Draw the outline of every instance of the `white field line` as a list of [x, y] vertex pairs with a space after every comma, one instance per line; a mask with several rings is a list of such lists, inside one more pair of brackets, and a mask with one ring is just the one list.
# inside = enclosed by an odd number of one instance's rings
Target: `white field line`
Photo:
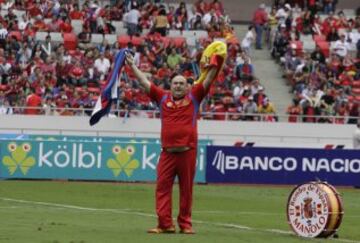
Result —
[[[153, 214], [144, 213], [136, 211], [133, 209], [108, 209], [84, 207], [74, 205], [53, 203], [35, 201], [31, 201], [18, 199], [6, 198], [0, 197], [0, 200], [5, 201], [19, 203], [57, 208], [77, 210], [81, 211], [98, 212], [108, 212], [122, 214], [127, 214], [141, 216], [156, 218], [157, 216]], [[193, 220], [193, 223], [199, 224], [203, 224], [227, 228], [252, 231], [259, 232], [263, 232], [276, 234], [291, 235], [294, 233], [290, 231], [286, 231], [278, 229], [262, 229], [250, 227], [242, 225], [226, 223], [215, 222], [211, 222], [199, 220]], [[349, 240], [349, 239], [330, 238], [330, 240], [339, 242], [354, 243], [360, 243], [360, 241]], [[220, 211], [215, 211], [218, 212]]]
[[[193, 210], [193, 213], [202, 214], [222, 214], [241, 215], [255, 215], [264, 216], [273, 215], [278, 216], [285, 215], [285, 211], [282, 215], [282, 213], [261, 212], [251, 211], [229, 211], [213, 210], [215, 211], [209, 210]], [[347, 215], [344, 217], [349, 218], [360, 218], [360, 215]]]

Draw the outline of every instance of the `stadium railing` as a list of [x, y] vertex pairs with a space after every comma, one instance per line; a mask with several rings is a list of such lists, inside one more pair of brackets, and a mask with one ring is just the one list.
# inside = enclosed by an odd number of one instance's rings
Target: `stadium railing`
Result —
[[[347, 124], [350, 120], [356, 121], [360, 117], [343, 116], [321, 115], [313, 115], [309, 116], [305, 115], [277, 114], [254, 113], [234, 112], [201, 112], [199, 118], [206, 120], [240, 121], [269, 122], [288, 121], [289, 117], [297, 117], [296, 122], [303, 123], [318, 123]], [[0, 114], [1, 115], [24, 115], [26, 110], [38, 111], [37, 114], [27, 114], [30, 115], [39, 115], [60, 116], [90, 116], [92, 112], [92, 108], [71, 108], [63, 107], [65, 108], [56, 107], [52, 108], [34, 107], [12, 107], [14, 114]], [[123, 118], [132, 117], [156, 119], [160, 117], [160, 110], [147, 110], [125, 109], [111, 109], [108, 117], [115, 118]]]

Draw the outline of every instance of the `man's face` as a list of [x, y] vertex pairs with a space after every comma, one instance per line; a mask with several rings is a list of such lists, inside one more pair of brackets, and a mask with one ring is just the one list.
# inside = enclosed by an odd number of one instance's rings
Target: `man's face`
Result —
[[186, 93], [188, 87], [187, 84], [186, 80], [183, 76], [179, 75], [178, 75], [174, 77], [171, 82], [171, 91], [172, 95], [175, 99], [179, 99], [184, 97]]

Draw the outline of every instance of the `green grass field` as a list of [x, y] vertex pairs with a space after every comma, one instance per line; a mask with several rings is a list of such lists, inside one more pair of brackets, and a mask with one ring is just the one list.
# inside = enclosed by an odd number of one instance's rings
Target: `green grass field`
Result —
[[[150, 235], [146, 233], [147, 229], [156, 226], [156, 218], [154, 212], [154, 191], [155, 185], [151, 184], [93, 183], [75, 182], [41, 181], [0, 181], [0, 242], [19, 243], [45, 242], [52, 243], [85, 243], [140, 242], [218, 242], [222, 243], [241, 242], [322, 242], [326, 241], [319, 239], [312, 240], [298, 238], [291, 233], [286, 221], [285, 211], [287, 199], [292, 187], [249, 186], [233, 185], [195, 185], [193, 215], [195, 235]], [[339, 238], [330, 242], [349, 242], [360, 241], [360, 190], [339, 188], [340, 192], [343, 196], [345, 211], [344, 219], [339, 231]], [[177, 215], [178, 189], [174, 186], [174, 216]]]

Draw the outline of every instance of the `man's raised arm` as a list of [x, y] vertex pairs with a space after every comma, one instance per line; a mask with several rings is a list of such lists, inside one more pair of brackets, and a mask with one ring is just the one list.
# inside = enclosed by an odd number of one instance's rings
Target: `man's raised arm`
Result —
[[150, 89], [151, 83], [146, 77], [142, 71], [137, 68], [134, 62], [134, 58], [130, 53], [126, 53], [126, 64], [130, 66], [134, 74], [140, 83], [140, 85], [144, 88], [146, 93], [150, 93]]
[[211, 67], [210, 67], [207, 74], [205, 79], [202, 84], [203, 84], [204, 89], [207, 90], [209, 89], [207, 88], [209, 88], [216, 77], [218, 70], [218, 68], [214, 66], [213, 66]]

